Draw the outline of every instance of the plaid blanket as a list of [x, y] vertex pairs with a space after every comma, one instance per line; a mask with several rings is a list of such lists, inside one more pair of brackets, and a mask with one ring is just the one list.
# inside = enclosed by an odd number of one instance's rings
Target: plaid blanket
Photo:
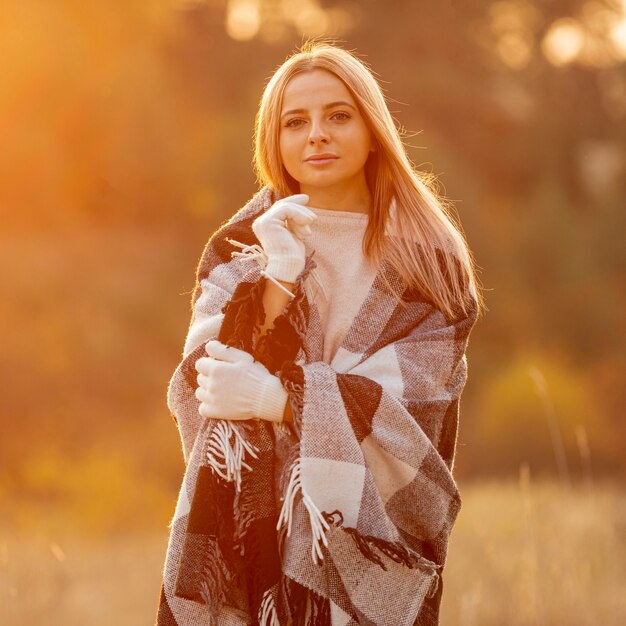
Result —
[[[316, 261], [312, 252], [293, 288], [295, 295], [271, 329], [256, 342], [252, 328], [263, 321], [261, 268], [253, 252], [258, 243], [250, 224], [280, 197], [267, 185], [212, 235], [203, 252], [192, 299], [192, 317], [182, 357], [168, 386], [168, 405], [180, 429], [186, 469], [171, 528], [157, 618], [157, 626], [234, 625], [393, 626], [437, 624], [449, 535], [462, 504], [453, 474], [460, 396], [467, 377], [466, 347], [477, 309], [448, 318], [418, 292], [405, 288], [398, 274], [384, 262], [331, 364], [322, 361], [323, 336], [309, 278]], [[202, 418], [198, 412], [196, 359], [205, 355], [204, 344], [213, 338], [249, 352], [279, 377], [288, 392], [295, 422], [276, 424], [261, 420], [235, 422]], [[382, 279], [382, 275], [403, 294], [404, 308], [398, 304]], [[246, 251], [233, 256], [233, 243]]]

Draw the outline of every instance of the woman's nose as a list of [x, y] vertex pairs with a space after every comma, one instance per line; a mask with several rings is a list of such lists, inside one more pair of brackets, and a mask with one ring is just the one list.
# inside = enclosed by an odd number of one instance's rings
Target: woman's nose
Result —
[[309, 137], [309, 141], [312, 143], [323, 141], [328, 142], [328, 132], [326, 128], [323, 123], [318, 121], [312, 120], [310, 130]]

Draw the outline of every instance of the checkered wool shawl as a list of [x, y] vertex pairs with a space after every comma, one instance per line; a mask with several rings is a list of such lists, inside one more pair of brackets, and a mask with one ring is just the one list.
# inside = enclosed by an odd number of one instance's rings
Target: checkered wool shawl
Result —
[[[384, 262], [330, 366], [321, 360], [323, 340], [319, 313], [311, 295], [309, 279], [316, 263], [312, 252], [293, 288], [295, 296], [265, 335], [255, 342], [253, 327], [264, 320], [262, 297], [264, 282], [251, 223], [280, 197], [267, 185], [212, 235], [203, 252], [192, 299], [193, 312], [182, 358], [168, 386], [168, 404], [181, 433], [186, 469], [171, 528], [157, 618], [157, 626], [242, 625], [293, 626], [403, 626], [437, 624], [449, 534], [462, 504], [452, 472], [456, 444], [460, 396], [467, 377], [466, 345], [477, 311], [450, 319], [416, 291], [405, 288], [397, 272]], [[198, 413], [196, 360], [205, 355], [204, 344], [211, 338], [249, 352], [282, 380], [295, 417], [292, 424], [253, 420], [238, 422], [204, 418]], [[394, 288], [399, 288], [407, 307], [402, 309], [382, 280], [383, 271]], [[236, 242], [245, 252], [233, 252]]]

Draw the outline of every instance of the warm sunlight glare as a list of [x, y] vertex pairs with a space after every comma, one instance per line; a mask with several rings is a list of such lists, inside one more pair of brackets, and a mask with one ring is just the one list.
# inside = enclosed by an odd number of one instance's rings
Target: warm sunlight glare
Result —
[[507, 33], [498, 40], [497, 49], [498, 53], [505, 64], [514, 69], [522, 69], [528, 64], [531, 58], [531, 43], [527, 37], [524, 37], [522, 33]]
[[561, 66], [571, 62], [579, 55], [584, 45], [585, 35], [579, 22], [572, 18], [562, 18], [553, 23], [543, 39], [541, 44], [543, 52], [550, 63], [557, 66]]
[[259, 30], [261, 23], [259, 0], [229, 0], [227, 9], [226, 28], [229, 36], [238, 41], [246, 41], [254, 38]]
[[528, 5], [522, 5], [516, 2], [500, 1], [492, 4], [488, 9], [489, 27], [496, 37], [495, 48], [501, 60], [510, 68], [520, 70], [527, 66], [532, 57], [532, 30], [538, 18], [538, 12]]
[[617, 53], [622, 59], [626, 59], [626, 17], [621, 21], [615, 24], [611, 31], [611, 38], [614, 44]]
[[320, 6], [316, 0], [291, 0], [287, 2], [283, 1], [283, 11], [287, 19], [293, 23], [302, 33], [311, 36], [321, 35], [329, 30], [329, 22], [327, 14]]

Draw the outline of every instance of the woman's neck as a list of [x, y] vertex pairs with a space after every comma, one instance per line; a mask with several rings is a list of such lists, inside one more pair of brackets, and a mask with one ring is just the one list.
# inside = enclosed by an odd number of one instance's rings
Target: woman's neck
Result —
[[369, 213], [371, 202], [371, 195], [366, 185], [365, 188], [340, 189], [332, 188], [311, 188], [301, 184], [299, 192], [309, 195], [309, 199], [308, 206], [324, 209], [353, 212], [362, 213]]

